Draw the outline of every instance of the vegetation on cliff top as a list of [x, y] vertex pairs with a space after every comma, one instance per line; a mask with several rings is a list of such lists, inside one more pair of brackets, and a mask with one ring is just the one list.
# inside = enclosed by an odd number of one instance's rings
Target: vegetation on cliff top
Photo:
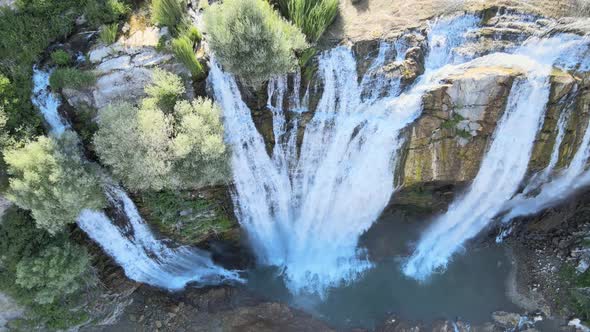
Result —
[[82, 159], [77, 138], [73, 133], [66, 132], [58, 139], [41, 137], [18, 148], [10, 149], [5, 152], [5, 159], [10, 177], [7, 197], [23, 209], [30, 210], [37, 226], [46, 230], [51, 234], [55, 234], [63, 230], [66, 225], [75, 223], [80, 212], [86, 208], [100, 209], [105, 205], [99, 179], [87, 163]]
[[126, 187], [134, 191], [172, 189], [191, 189], [225, 182], [228, 173], [227, 160], [227, 152], [223, 139], [223, 127], [221, 121], [221, 110], [209, 100], [199, 98], [191, 102], [180, 100], [184, 91], [180, 78], [164, 71], [156, 73], [154, 83], [146, 88], [148, 95], [139, 108], [126, 104], [109, 106], [99, 112], [98, 130], [94, 138], [94, 143], [99, 157], [104, 164], [110, 167], [114, 175], [124, 183]]
[[247, 83], [256, 86], [275, 76], [285, 74], [295, 69], [297, 62], [295, 52], [307, 48], [304, 35], [294, 26], [280, 17], [270, 4], [262, 0], [227, 0], [222, 3], [217, 3], [206, 9], [204, 17], [208, 34], [210, 46], [217, 60], [226, 70], [238, 76]]

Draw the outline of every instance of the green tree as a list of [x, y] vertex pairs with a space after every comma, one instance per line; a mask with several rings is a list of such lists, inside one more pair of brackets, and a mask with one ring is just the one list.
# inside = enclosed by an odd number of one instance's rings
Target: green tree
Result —
[[60, 246], [54, 245], [43, 250], [37, 257], [25, 258], [18, 263], [16, 271], [16, 284], [25, 289], [31, 291], [34, 295], [34, 302], [41, 304], [47, 304], [54, 303], [58, 300], [66, 296], [73, 294], [82, 289], [91, 278], [89, 275], [90, 268], [90, 260], [88, 255], [84, 248], [66, 242]]
[[[201, 99], [191, 102], [178, 100], [185, 89], [179, 77], [167, 72], [156, 72], [154, 83], [146, 89], [148, 97], [143, 100], [141, 108], [125, 104], [109, 106], [99, 111], [98, 120], [98, 129], [94, 137], [94, 144], [98, 155], [102, 162], [110, 168], [115, 176], [124, 183], [127, 188], [134, 191], [173, 189], [191, 189], [224, 182], [227, 177], [227, 153], [223, 138], [223, 129], [220, 109], [209, 100]], [[170, 108], [173, 103], [177, 103], [174, 108]]]
[[209, 35], [209, 44], [216, 58], [225, 69], [243, 79], [246, 83], [256, 86], [276, 75], [282, 75], [294, 70], [297, 65], [295, 52], [306, 48], [305, 36], [294, 26], [280, 17], [267, 1], [261, 0], [226, 0], [221, 3], [217, 3], [206, 9], [204, 17], [207, 31]]
[[[46, 231], [37, 227], [29, 212], [13, 206], [6, 211], [0, 221], [0, 290], [13, 298], [20, 304], [27, 307], [27, 322], [21, 322], [28, 326], [20, 326], [25, 330], [38, 330], [43, 327], [62, 330], [81, 323], [88, 318], [77, 300], [76, 294], [66, 294], [73, 288], [69, 287], [62, 287], [60, 285], [81, 286], [94, 284], [95, 278], [87, 265], [85, 269], [75, 267], [80, 267], [79, 262], [89, 260], [87, 253], [84, 249], [70, 243], [66, 234], [62, 233], [52, 236]], [[50, 270], [44, 270], [40, 272], [35, 269], [24, 268], [30, 263], [44, 258], [51, 259], [55, 262], [55, 257], [67, 258], [60, 261], [66, 265], [72, 262], [72, 266], [65, 266], [61, 268], [52, 269], [51, 275], [45, 279], [51, 282], [35, 287], [29, 287], [33, 284], [27, 282], [28, 287], [21, 287], [17, 281], [23, 282], [43, 276]], [[73, 248], [70, 254], [42, 255], [45, 251], [54, 247], [59, 248], [59, 252], [66, 248]], [[53, 303], [41, 304], [35, 300], [47, 299], [46, 294], [52, 295]], [[17, 278], [17, 267], [21, 268], [21, 279]], [[44, 288], [58, 286], [48, 292]], [[53, 264], [49, 266], [56, 266], [60, 264]], [[63, 282], [69, 280], [74, 282]]]
[[224, 130], [221, 118], [221, 109], [209, 99], [200, 98], [192, 102], [184, 101], [177, 103], [175, 110], [176, 123], [175, 128], [175, 136], [173, 140], [173, 146], [175, 157], [174, 170], [173, 174], [178, 187], [196, 188], [225, 182], [229, 173], [227, 148], [223, 140]]
[[70, 132], [65, 132], [59, 139], [44, 137], [40, 137], [35, 141], [26, 144], [20, 148], [10, 149], [5, 152], [5, 159], [10, 177], [7, 197], [19, 206], [31, 211], [37, 225], [53, 234], [57, 233], [63, 229], [65, 225], [75, 222], [81, 211], [86, 208], [98, 209], [104, 207], [104, 199], [99, 179], [88, 163], [82, 159], [79, 142], [75, 134]]
[[139, 109], [127, 104], [120, 104], [100, 109], [98, 117], [98, 129], [94, 137], [94, 144], [99, 157], [104, 164], [110, 167], [114, 175], [124, 183], [126, 187], [134, 191], [150, 189], [159, 190], [169, 186], [169, 176], [172, 166], [172, 156], [169, 146], [169, 140], [172, 130], [170, 118], [157, 108]]

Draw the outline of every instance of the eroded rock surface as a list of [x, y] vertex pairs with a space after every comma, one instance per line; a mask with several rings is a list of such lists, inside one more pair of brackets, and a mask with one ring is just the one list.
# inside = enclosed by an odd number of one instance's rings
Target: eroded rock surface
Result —
[[177, 74], [185, 78], [186, 90], [188, 95], [192, 98], [192, 90], [190, 78], [190, 73], [185, 67], [174, 60], [171, 54], [158, 51], [157, 46], [159, 38], [167, 32], [154, 27], [148, 27], [134, 32], [127, 37], [123, 36], [115, 43], [111, 45], [97, 44], [88, 52], [88, 59], [97, 77], [96, 85], [83, 90], [64, 89], [63, 94], [71, 107], [78, 108], [87, 106], [97, 109], [102, 108], [112, 103], [124, 102], [137, 103], [144, 95], [144, 88], [151, 83], [153, 71], [157, 68], [161, 68]]

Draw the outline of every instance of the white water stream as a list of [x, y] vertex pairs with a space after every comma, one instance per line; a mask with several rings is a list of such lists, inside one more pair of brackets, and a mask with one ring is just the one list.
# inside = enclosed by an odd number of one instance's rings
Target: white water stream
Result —
[[[283, 110], [283, 101], [287, 94], [286, 78], [277, 79], [269, 85], [269, 107], [273, 113], [274, 150], [269, 157], [262, 137], [255, 127], [250, 111], [242, 99], [234, 78], [227, 74], [213, 61], [209, 78], [216, 100], [223, 107], [227, 140], [232, 147], [232, 163], [235, 185], [236, 214], [247, 231], [260, 263], [282, 267], [288, 287], [295, 293], [308, 292], [323, 295], [328, 288], [351, 281], [371, 265], [357, 245], [359, 237], [378, 217], [394, 192], [394, 168], [398, 160], [398, 151], [402, 144], [401, 131], [419, 116], [424, 92], [433, 87], [452, 70], [454, 66], [440, 67], [450, 62], [461, 62], [461, 58], [453, 56], [452, 49], [461, 43], [466, 32], [474, 27], [477, 19], [471, 15], [448, 20], [442, 20], [433, 26], [429, 35], [430, 55], [427, 60], [427, 73], [407, 92], [399, 95], [398, 80], [392, 80], [378, 73], [393, 45], [382, 43], [378, 55], [359, 84], [357, 80], [357, 64], [351, 49], [344, 47], [338, 47], [322, 54], [319, 59], [318, 73], [323, 84], [323, 92], [310, 122], [306, 125], [299, 157], [295, 145], [299, 119], [298, 114], [308, 112], [308, 105], [299, 101], [299, 94], [290, 96], [289, 110]], [[380, 93], [364, 93], [384, 89], [385, 97], [379, 97]], [[289, 124], [286, 111], [292, 111]]]
[[[99, 211], [84, 210], [78, 218], [78, 224], [88, 235], [94, 241], [123, 268], [128, 278], [171, 290], [181, 289], [189, 283], [195, 282], [199, 285], [210, 285], [230, 281], [242, 281], [236, 272], [227, 270], [213, 263], [209, 253], [195, 248], [183, 247], [174, 248], [156, 238], [140, 215], [135, 205], [123, 190], [113, 185], [106, 185], [105, 193], [111, 205], [125, 217], [122, 225], [118, 225], [103, 212]], [[33, 103], [40, 111], [48, 124], [53, 135], [58, 136], [70, 127], [58, 111], [60, 101], [59, 97], [50, 91], [49, 84], [50, 70], [46, 71], [34, 69], [34, 86], [32, 99]]]
[[450, 205], [447, 212], [435, 220], [433, 224], [421, 238], [414, 252], [404, 267], [404, 274], [419, 280], [425, 280], [434, 272], [445, 268], [453, 254], [463, 249], [465, 242], [475, 236], [491, 222], [503, 209], [505, 205], [516, 193], [525, 176], [536, 135], [542, 124], [550, 90], [549, 77], [553, 64], [559, 61], [567, 61], [568, 51], [578, 48], [580, 44], [585, 43], [583, 39], [566, 35], [545, 39], [533, 38], [527, 42], [512, 55], [497, 53], [475, 60], [475, 64], [498, 65], [517, 68], [524, 72], [524, 77], [517, 79], [513, 85], [506, 109], [498, 123], [490, 145], [482, 161], [479, 172], [467, 192]]

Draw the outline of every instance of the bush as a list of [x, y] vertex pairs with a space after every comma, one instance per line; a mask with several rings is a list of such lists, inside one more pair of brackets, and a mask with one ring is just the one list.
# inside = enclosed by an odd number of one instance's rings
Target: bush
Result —
[[204, 76], [204, 72], [202, 66], [196, 57], [193, 47], [193, 41], [187, 36], [183, 35], [179, 37], [172, 40], [172, 50], [176, 57], [178, 59], [188, 68], [194, 78], [201, 78]]
[[175, 107], [176, 124], [174, 129], [176, 134], [172, 141], [175, 159], [173, 177], [174, 187], [197, 188], [225, 183], [229, 174], [228, 159], [228, 153], [223, 138], [224, 130], [221, 119], [221, 109], [209, 99], [199, 98], [191, 102], [181, 100]]
[[[220, 190], [208, 190], [206, 197], [186, 191], [168, 190], [167, 191], [142, 193], [138, 203], [142, 213], [151, 224], [157, 225], [159, 230], [168, 236], [185, 243], [198, 245], [212, 235], [218, 238], [231, 239], [236, 225], [230, 217], [224, 207], [225, 193]], [[192, 211], [189, 213], [182, 213], [182, 211]]]
[[120, 18], [129, 14], [131, 10], [131, 8], [127, 1], [117, 0], [87, 0], [84, 10], [85, 15], [90, 26], [94, 27], [98, 27], [103, 24], [113, 23], [119, 20]]
[[61, 246], [52, 246], [42, 251], [38, 256], [24, 259], [18, 263], [16, 271], [16, 284], [25, 289], [30, 290], [33, 294], [33, 302], [40, 304], [51, 304], [64, 297], [75, 293], [82, 289], [89, 278], [90, 259], [86, 251], [80, 247], [66, 243]]
[[98, 112], [98, 129], [94, 137], [94, 143], [96, 151], [101, 161], [111, 169], [116, 178], [122, 181], [126, 187], [134, 191], [149, 190], [159, 190], [169, 186], [169, 176], [171, 169], [172, 157], [168, 142], [169, 138], [172, 133], [170, 118], [158, 109], [150, 109], [142, 110], [127, 104], [106, 106]]
[[74, 68], [59, 68], [54, 70], [50, 78], [50, 85], [53, 89], [58, 90], [65, 88], [78, 89], [88, 87], [92, 85], [96, 82], [96, 78], [92, 72], [88, 71], [84, 71]]
[[[68, 288], [56, 288], [50, 291], [55, 299], [52, 303], [40, 304], [34, 300], [41, 294], [37, 291], [46, 288], [49, 284], [31, 289], [21, 287], [17, 282], [17, 268], [31, 261], [37, 261], [42, 257], [41, 253], [52, 247], [63, 248], [70, 246], [74, 259], [68, 259], [51, 265], [47, 272], [52, 271], [52, 274], [46, 279], [54, 282], [58, 280], [83, 280], [87, 283], [93, 284], [94, 278], [89, 273], [88, 266], [82, 271], [62, 263], [82, 261], [88, 261], [89, 257], [84, 249], [70, 244], [66, 235], [51, 236], [44, 230], [37, 228], [29, 213], [13, 206], [6, 211], [0, 223], [0, 291], [6, 293], [28, 309], [27, 322], [20, 322], [30, 326], [27, 330], [39, 330], [44, 325], [51, 329], [65, 329], [78, 324], [87, 319], [86, 315], [78, 309], [71, 299], [76, 297], [75, 294], [68, 296], [67, 292]], [[21, 281], [44, 275], [45, 271], [38, 272], [25, 269], [21, 267]], [[60, 289], [65, 291], [60, 293]]]
[[202, 35], [198, 29], [194, 26], [190, 25], [183, 34], [188, 37], [190, 41], [194, 44], [195, 44], [199, 43], [202, 39]]
[[167, 113], [171, 113], [173, 110], [176, 103], [182, 96], [185, 92], [185, 87], [182, 80], [179, 76], [164, 70], [158, 68], [153, 71], [152, 78], [152, 83], [145, 88], [144, 90], [148, 97], [144, 99], [142, 104], [144, 109], [154, 108], [158, 108]]
[[[144, 100], [140, 109], [126, 104], [107, 107], [99, 111], [98, 122], [98, 130], [94, 138], [94, 142], [98, 156], [104, 164], [109, 166], [116, 177], [124, 183], [126, 187], [134, 191], [187, 188], [191, 189], [203, 186], [225, 182], [228, 174], [227, 153], [223, 140], [223, 129], [220, 109], [209, 100], [200, 99], [192, 102], [176, 101], [179, 95], [184, 89], [179, 78], [173, 74], [156, 72], [161, 78], [156, 78], [154, 84], [145, 89], [149, 96]], [[173, 102], [177, 103], [172, 112], [167, 109]]]
[[53, 52], [52, 52], [50, 56], [52, 60], [56, 65], [61, 66], [66, 66], [70, 63], [71, 59], [70, 55], [65, 51], [63, 50], [57, 50]]
[[326, 29], [334, 20], [337, 14], [338, 8], [338, 0], [277, 0], [282, 13], [298, 27], [302, 30], [310, 42], [314, 43], [318, 40]]
[[151, 7], [152, 21], [159, 26], [164, 26], [169, 28], [172, 33], [176, 33], [176, 27], [183, 21], [184, 11], [186, 4], [183, 0], [152, 0]]
[[295, 52], [306, 48], [305, 38], [298, 29], [280, 17], [265, 0], [227, 0], [220, 4], [216, 3], [207, 9], [204, 17], [209, 38], [209, 43], [216, 58], [225, 69], [243, 79], [246, 83], [256, 86], [275, 76], [285, 74], [293, 70], [297, 64]]
[[112, 44], [116, 41], [118, 29], [118, 23], [112, 23], [114, 24], [104, 25], [100, 28], [99, 38], [104, 44], [108, 45]]
[[66, 225], [76, 222], [77, 218], [81, 211], [86, 208], [99, 209], [104, 206], [104, 199], [99, 180], [91, 168], [81, 157], [78, 140], [75, 134], [70, 132], [65, 132], [59, 139], [40, 137], [35, 141], [28, 143], [22, 148], [10, 149], [5, 152], [5, 158], [10, 176], [9, 187], [6, 197], [20, 207], [31, 211], [37, 226], [46, 230], [52, 234], [62, 231]]

